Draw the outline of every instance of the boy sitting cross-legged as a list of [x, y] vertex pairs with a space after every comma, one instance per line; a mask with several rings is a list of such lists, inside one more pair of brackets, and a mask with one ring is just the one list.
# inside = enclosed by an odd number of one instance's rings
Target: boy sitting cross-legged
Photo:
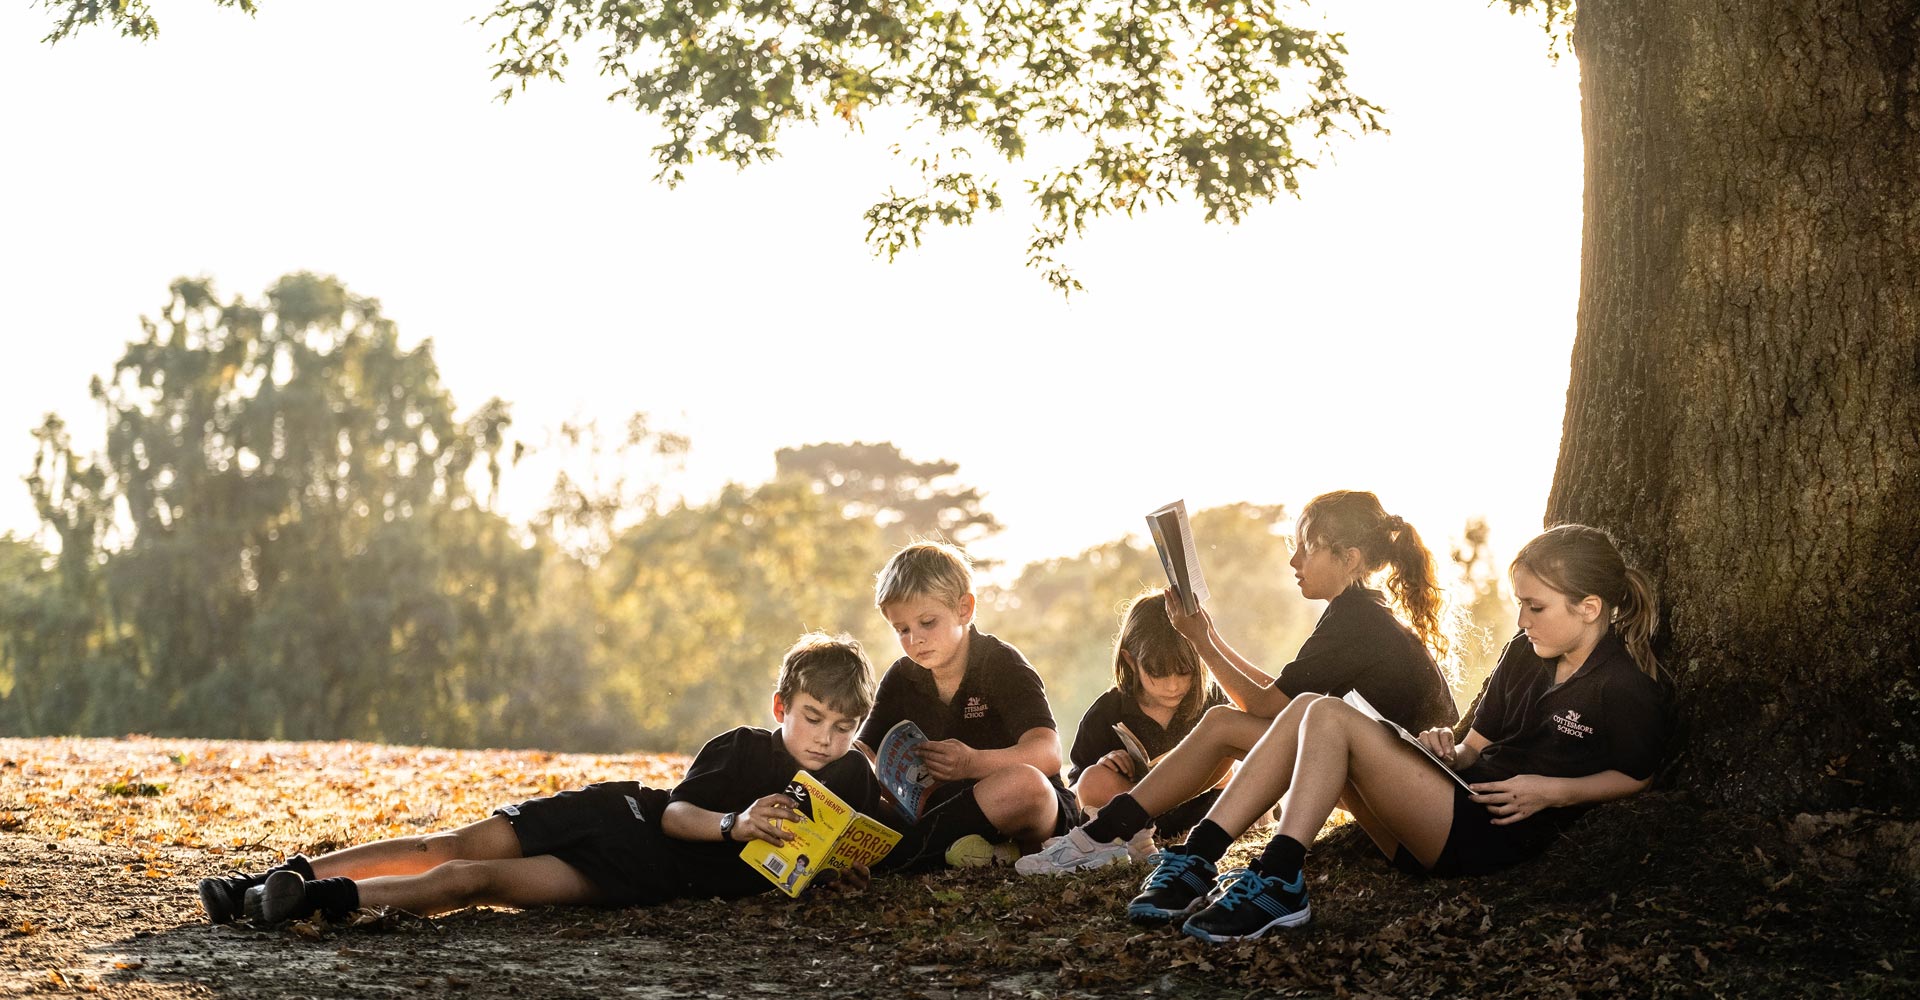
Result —
[[[697, 754], [682, 782], [672, 790], [648, 788], [633, 782], [606, 782], [502, 807], [487, 819], [449, 832], [389, 839], [310, 859], [297, 855], [267, 873], [203, 879], [198, 889], [210, 918], [218, 924], [244, 915], [267, 924], [306, 916], [316, 910], [338, 917], [364, 906], [388, 906], [427, 916], [470, 906], [643, 905], [690, 897], [743, 898], [775, 887], [739, 858], [741, 845], [752, 838], [780, 845], [794, 836], [779, 824], [800, 815], [783, 790], [802, 767], [857, 810], [873, 814], [883, 799], [867, 759], [847, 752], [856, 728], [873, 704], [872, 670], [857, 641], [814, 632], [800, 638], [784, 657], [772, 703], [777, 730], [742, 727], [714, 738]], [[852, 874], [861, 883], [868, 873], [861, 868]]]
[[1079, 804], [1060, 780], [1061, 746], [1041, 678], [1014, 647], [974, 627], [976, 603], [968, 559], [951, 545], [922, 541], [903, 548], [885, 566], [877, 578], [876, 605], [892, 627], [905, 654], [882, 677], [872, 713], [861, 730], [855, 746], [872, 759], [890, 728], [904, 719], [914, 721], [930, 738], [920, 749], [921, 764], [940, 785], [931, 791], [918, 822], [894, 851], [907, 866], [945, 861], [958, 867], [1008, 862], [1079, 823]]

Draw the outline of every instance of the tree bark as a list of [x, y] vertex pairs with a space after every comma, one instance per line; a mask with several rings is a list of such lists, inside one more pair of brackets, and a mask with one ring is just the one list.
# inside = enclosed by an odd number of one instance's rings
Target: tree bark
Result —
[[1784, 807], [1911, 807], [1920, 797], [1920, 360], [1920, 92], [1916, 92], [1920, 2], [1801, 0], [1582, 0], [1574, 45], [1581, 64], [1586, 167], [1582, 289], [1562, 445], [1547, 518], [1605, 526], [1661, 585], [1664, 664], [1673, 675], [1686, 726], [1678, 776], [1717, 799]]

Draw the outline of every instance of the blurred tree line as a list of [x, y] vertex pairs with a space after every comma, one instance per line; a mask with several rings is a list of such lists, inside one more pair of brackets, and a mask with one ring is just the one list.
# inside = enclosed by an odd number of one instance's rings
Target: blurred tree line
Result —
[[[891, 444], [822, 443], [780, 450], [772, 482], [728, 485], [707, 502], [661, 504], [659, 481], [691, 444], [637, 414], [611, 439], [592, 421], [562, 427], [557, 445], [573, 459], [530, 524], [510, 524], [493, 505], [528, 446], [509, 441], [510, 405], [492, 398], [463, 418], [439, 378], [429, 341], [407, 349], [375, 300], [352, 294], [335, 279], [303, 273], [281, 278], [259, 302], [219, 300], [208, 281], [182, 280], [92, 393], [106, 415], [103, 445], [83, 450], [53, 414], [34, 433], [39, 446], [27, 482], [50, 543], [0, 535], [0, 732], [26, 735], [151, 733], [262, 739], [352, 739], [459, 746], [688, 750], [724, 727], [765, 722], [780, 652], [806, 628], [853, 631], [881, 669], [899, 654], [870, 600], [873, 575], [896, 546], [915, 537], [948, 537], [964, 546], [1001, 530], [979, 490], [958, 484], [956, 463], [912, 461]], [[1111, 682], [1111, 642], [1125, 601], [1164, 578], [1149, 544], [1128, 537], [1022, 568], [1011, 585], [983, 592], [981, 625], [1020, 646], [1044, 676], [1063, 732]], [[1242, 652], [1276, 670], [1305, 638], [1318, 612], [1293, 586], [1281, 536], [1292, 527], [1282, 507], [1240, 504], [1196, 513], [1217, 621]], [[1507, 614], [1480, 528], [1455, 555], [1479, 613]]]

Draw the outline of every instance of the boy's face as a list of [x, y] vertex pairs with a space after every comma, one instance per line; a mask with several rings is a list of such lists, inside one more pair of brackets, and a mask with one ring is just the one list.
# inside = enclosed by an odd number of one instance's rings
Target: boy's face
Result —
[[804, 691], [794, 693], [789, 705], [776, 694], [773, 705], [773, 713], [780, 726], [780, 734], [786, 750], [807, 770], [816, 770], [831, 763], [847, 753], [860, 719], [841, 713]]
[[883, 605], [881, 612], [893, 629], [903, 652], [917, 664], [936, 673], [962, 666], [967, 630], [973, 618], [975, 606], [974, 595], [963, 595], [959, 606], [952, 606], [931, 595], [920, 595]]

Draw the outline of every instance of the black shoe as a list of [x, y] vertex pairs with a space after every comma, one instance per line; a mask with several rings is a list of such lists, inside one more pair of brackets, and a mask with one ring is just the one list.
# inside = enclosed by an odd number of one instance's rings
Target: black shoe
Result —
[[1270, 929], [1299, 926], [1307, 923], [1311, 915], [1303, 873], [1298, 873], [1291, 882], [1263, 875], [1249, 867], [1228, 872], [1221, 892], [1215, 901], [1188, 919], [1182, 927], [1184, 933], [1209, 942], [1225, 942], [1257, 939]]
[[241, 875], [203, 878], [198, 885], [200, 899], [211, 922], [215, 924], [229, 923], [243, 913], [245, 891], [265, 881], [261, 876]]
[[246, 890], [244, 897], [245, 916], [252, 922], [267, 925], [273, 925], [310, 914], [314, 908], [306, 900], [306, 880], [293, 871], [279, 871], [270, 875], [263, 884]]
[[1160, 924], [1182, 919], [1203, 905], [1216, 877], [1216, 865], [1200, 856], [1170, 851], [1158, 851], [1149, 857], [1156, 866], [1143, 883], [1142, 890], [1128, 905], [1128, 918], [1137, 923]]

